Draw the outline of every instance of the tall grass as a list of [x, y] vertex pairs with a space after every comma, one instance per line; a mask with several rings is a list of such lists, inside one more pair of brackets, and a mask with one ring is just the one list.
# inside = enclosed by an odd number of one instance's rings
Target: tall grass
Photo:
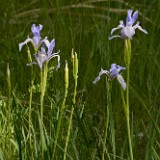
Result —
[[[0, 1], [1, 14], [0, 39], [1, 50], [0, 57], [0, 77], [1, 77], [0, 90], [0, 160], [12, 160], [17, 159], [22, 160], [37, 160], [44, 159], [49, 160], [53, 159], [58, 160], [62, 159], [81, 160], [114, 159], [125, 160], [129, 159], [129, 155], [126, 122], [123, 110], [119, 84], [115, 80], [110, 87], [104, 76], [101, 81], [94, 86], [92, 82], [101, 68], [108, 68], [112, 62], [118, 62], [123, 66], [123, 41], [116, 39], [111, 42], [107, 39], [111, 29], [119, 23], [119, 20], [126, 18], [126, 11], [131, 8], [139, 11], [139, 20], [144, 28], [148, 31], [149, 35], [143, 35], [138, 30], [132, 42], [132, 60], [130, 66], [130, 85], [129, 89], [130, 105], [130, 122], [131, 130], [133, 155], [135, 160], [156, 160], [160, 159], [160, 70], [160, 45], [159, 41], [160, 29], [160, 0], [151, 1], [149, 0], [137, 1], [102, 0], [84, 1], [77, 0], [65, 1], [66, 0], [42, 1], [31, 0], [23, 3], [20, 1]], [[47, 35], [49, 39], [55, 38], [56, 42], [55, 50], [61, 50], [60, 54], [61, 58], [61, 68], [56, 72], [55, 67], [57, 62], [53, 60], [48, 63], [48, 72], [45, 95], [43, 101], [43, 122], [42, 124], [40, 109], [40, 98], [41, 94], [39, 68], [35, 66], [32, 74], [31, 67], [25, 65], [29, 63], [26, 47], [20, 53], [18, 49], [18, 44], [31, 34], [30, 28], [33, 23], [43, 25], [42, 35], [43, 37]], [[77, 52], [78, 66], [78, 77], [75, 90], [75, 79], [72, 72], [73, 68], [71, 60], [71, 54], [72, 47]], [[69, 80], [68, 95], [65, 94], [65, 60], [67, 60], [69, 71]], [[58, 132], [57, 130], [60, 120], [62, 122]], [[64, 94], [66, 99], [65, 104], [63, 104], [64, 98]], [[34, 73], [34, 83], [32, 78]]]

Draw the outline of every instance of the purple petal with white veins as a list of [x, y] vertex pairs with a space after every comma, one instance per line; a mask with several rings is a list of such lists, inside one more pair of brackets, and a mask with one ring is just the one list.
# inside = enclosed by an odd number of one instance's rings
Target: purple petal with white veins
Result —
[[[117, 27], [112, 29], [111, 32], [111, 36], [108, 37], [109, 40], [111, 40], [116, 37], [119, 37], [123, 39], [127, 38], [132, 39], [132, 38], [135, 33], [135, 29], [137, 28], [146, 34], [147, 34], [147, 31], [140, 26], [139, 27], [139, 22], [137, 22], [137, 24], [133, 26], [133, 25], [137, 19], [138, 17], [138, 11], [135, 11], [133, 14], [133, 10], [130, 9], [127, 11], [126, 24], [125, 26], [124, 23], [122, 20], [120, 21], [118, 26]], [[120, 34], [121, 35], [113, 35], [114, 31], [118, 29], [121, 29]]]
[[36, 58], [37, 63], [39, 66], [42, 71], [42, 67], [43, 63], [49, 58], [45, 55], [47, 54], [42, 53], [44, 52], [39, 51], [37, 56], [37, 54], [34, 54], [35, 60]]
[[111, 36], [115, 30], [123, 28], [123, 26], [122, 25], [118, 25], [118, 27], [112, 29], [111, 32]]
[[119, 82], [124, 90], [126, 89], [126, 84], [122, 76], [119, 72], [122, 70], [125, 70], [126, 68], [121, 66], [114, 63], [110, 65], [112, 66], [111, 67], [109, 71], [101, 69], [101, 71], [100, 71], [98, 76], [97, 76], [93, 82], [93, 84], [96, 84], [98, 80], [99, 81], [101, 76], [104, 74], [106, 74], [109, 78], [111, 80], [115, 77], [117, 77], [118, 82]]
[[127, 13], [126, 24], [127, 26], [127, 23], [132, 21], [132, 14], [133, 10], [128, 10]]
[[132, 26], [134, 23], [138, 17], [138, 11], [135, 11], [132, 17]]
[[148, 34], [148, 33], [144, 28], [143, 30], [141, 26], [138, 26], [137, 28], [146, 34]]
[[121, 70], [126, 70], [126, 68], [119, 65], [117, 65], [117, 69], [119, 73]]
[[118, 74], [117, 77], [118, 82], [120, 83], [124, 91], [125, 89], [126, 91], [126, 84], [121, 74]]
[[53, 39], [50, 43], [49, 47], [48, 48], [48, 53], [47, 51], [49, 57], [50, 56], [51, 56], [53, 49], [55, 46], [55, 39]]
[[117, 69], [113, 69], [110, 73], [110, 78], [112, 79], [118, 75], [118, 73]]
[[45, 39], [43, 41], [47, 48], [49, 48], [50, 43], [48, 39], [47, 38], [46, 36]]
[[135, 29], [132, 27], [126, 27], [124, 28], [122, 33], [125, 34], [122, 36], [129, 37], [127, 38], [132, 39], [132, 37], [135, 33]]
[[117, 76], [118, 76], [118, 75], [121, 70], [125, 70], [125, 68], [116, 64], [113, 63], [111, 66], [110, 71], [110, 78], [112, 79]]
[[42, 29], [43, 27], [44, 26], [39, 24], [39, 26], [36, 26], [34, 23], [31, 28], [31, 30], [34, 36], [39, 37], [40, 37], [40, 32]]
[[132, 10], [128, 10], [128, 14], [126, 20], [126, 26], [132, 26], [134, 22], [135, 22], [138, 17], [138, 11], [135, 11], [132, 17], [132, 13], [133, 11]]
[[120, 38], [122, 37], [119, 35], [116, 35], [108, 37], [109, 40], [111, 40], [117, 37]]
[[101, 67], [101, 71], [100, 71], [98, 76], [97, 76], [93, 82], [94, 85], [95, 83], [96, 85], [97, 81], [99, 81], [101, 76], [104, 74], [109, 75], [109, 72], [107, 70], [103, 70]]
[[33, 40], [31, 38], [27, 37], [27, 39], [23, 42], [19, 43], [19, 51], [21, 51], [22, 47], [29, 42], [32, 42], [33, 44]]
[[111, 72], [116, 69], [117, 69], [116, 65], [117, 66], [114, 62], [112, 65], [111, 63], [111, 67], [109, 71]]

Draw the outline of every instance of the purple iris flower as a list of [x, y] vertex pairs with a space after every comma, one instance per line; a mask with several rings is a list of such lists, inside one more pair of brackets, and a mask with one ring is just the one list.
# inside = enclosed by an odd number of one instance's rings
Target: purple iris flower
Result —
[[117, 27], [112, 29], [111, 32], [111, 36], [115, 30], [120, 29], [121, 29], [121, 31], [120, 35], [114, 35], [110, 37], [109, 36], [109, 40], [110, 40], [116, 37], [119, 37], [123, 39], [127, 38], [132, 39], [132, 37], [135, 33], [135, 29], [138, 29], [146, 34], [148, 33], [145, 29], [141, 29], [143, 28], [138, 24], [140, 24], [139, 20], [135, 25], [133, 25], [138, 17], [138, 11], [135, 11], [133, 14], [132, 16], [132, 14], [133, 10], [129, 10], [127, 11], [126, 26], [123, 21], [123, 20], [120, 21], [118, 26]]
[[[56, 53], [54, 53], [52, 54], [53, 49], [55, 45], [55, 40], [53, 39], [50, 43], [48, 40], [44, 40], [44, 43], [42, 47], [41, 46], [41, 50], [38, 50], [38, 54], [34, 54], [34, 56], [36, 60], [36, 62], [33, 62], [27, 65], [35, 64], [39, 64], [38, 65], [42, 71], [43, 67], [43, 63], [46, 62], [47, 62], [51, 59], [55, 57], [57, 57], [58, 61], [57, 70], [60, 66], [60, 56], [57, 54], [61, 51], [59, 51]], [[47, 47], [47, 52], [46, 50]]]
[[120, 73], [121, 70], [125, 70], [126, 68], [119, 65], [113, 63], [111, 66], [111, 67], [109, 71], [101, 69], [101, 71], [100, 71], [98, 76], [97, 76], [93, 82], [93, 84], [96, 84], [98, 80], [99, 81], [101, 76], [104, 74], [106, 74], [108, 76], [109, 80], [112, 80], [116, 77], [118, 81], [121, 85], [124, 90], [126, 89], [126, 84], [121, 74]]
[[45, 40], [48, 38], [46, 37], [43, 39], [41, 39], [40, 34], [41, 29], [42, 31], [43, 25], [39, 24], [37, 27], [34, 23], [31, 27], [32, 35], [33, 33], [33, 38], [31, 38], [28, 36], [26, 40], [23, 42], [19, 43], [19, 51], [21, 51], [22, 47], [26, 44], [30, 42], [31, 42], [35, 50], [37, 51], [40, 46], [44, 41]]

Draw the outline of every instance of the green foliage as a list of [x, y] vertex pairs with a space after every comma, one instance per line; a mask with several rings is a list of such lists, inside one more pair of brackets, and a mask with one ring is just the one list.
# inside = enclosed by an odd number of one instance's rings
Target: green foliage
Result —
[[[56, 144], [54, 159], [58, 160], [62, 159], [65, 151], [66, 137], [68, 137], [66, 159], [69, 160], [101, 160], [103, 151], [105, 159], [114, 160], [127, 160], [129, 154], [125, 121], [119, 84], [114, 80], [111, 85], [112, 90], [108, 92], [106, 80], [104, 76], [96, 85], [92, 83], [101, 68], [108, 68], [111, 63], [115, 62], [123, 66], [124, 62], [123, 55], [124, 49], [122, 40], [116, 39], [109, 41], [108, 39], [111, 29], [117, 25], [121, 19], [125, 19], [127, 9], [131, 8], [139, 11], [139, 20], [144, 28], [148, 31], [148, 35], [141, 34], [138, 30], [132, 41], [132, 54], [130, 68], [130, 117], [134, 160], [156, 160], [160, 159], [160, 75], [160, 45], [159, 41], [160, 29], [160, 1], [156, 0], [152, 1], [148, 0], [121, 1], [117, 0], [90, 0], [86, 1], [74, 0], [51, 0], [47, 1], [43, 0], [31, 0], [22, 2], [19, 0], [6, 1], [2, 0], [0, 3], [0, 37], [1, 35], [0, 44], [1, 48], [0, 59], [0, 76], [1, 80], [0, 87], [0, 160], [40, 160], [42, 159], [51, 160], [56, 138], [56, 130], [60, 116], [62, 103], [64, 99], [65, 78], [64, 71], [66, 59], [68, 61], [69, 73], [69, 83], [68, 94], [64, 105], [60, 129]], [[57, 72], [53, 66], [56, 66], [57, 61], [53, 60], [48, 63], [48, 74], [43, 106], [43, 124], [40, 118], [40, 81], [39, 68], [33, 65], [35, 78], [33, 86], [32, 99], [30, 99], [31, 71], [30, 66], [25, 66], [28, 62], [28, 57], [25, 46], [20, 53], [18, 49], [18, 44], [24, 40], [29, 35], [31, 35], [30, 28], [33, 23], [43, 25], [42, 37], [47, 35], [49, 39], [56, 38], [55, 52], [60, 49], [61, 63], [61, 67]], [[72, 72], [71, 52], [72, 48], [77, 52], [78, 62], [78, 75], [75, 102], [74, 105], [72, 101], [74, 95], [75, 81]], [[9, 63], [10, 79], [6, 73]], [[107, 135], [106, 141], [104, 144], [104, 136]], [[108, 122], [105, 121], [108, 113]], [[74, 111], [72, 114], [72, 107], [74, 107]], [[29, 106], [31, 100], [31, 109]], [[70, 132], [68, 136], [68, 127]], [[30, 121], [28, 118], [30, 113]], [[107, 133], [105, 130], [107, 125]]]

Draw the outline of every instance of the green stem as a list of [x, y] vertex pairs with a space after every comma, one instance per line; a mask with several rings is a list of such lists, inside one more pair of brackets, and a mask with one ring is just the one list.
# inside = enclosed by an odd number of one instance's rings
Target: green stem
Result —
[[[109, 121], [109, 114], [108, 107], [109, 107], [111, 106], [107, 105], [106, 112], [106, 117], [105, 126], [105, 130], [103, 144], [103, 145], [102, 160], [105, 160], [105, 155], [104, 157], [105, 153], [106, 151], [107, 153], [106, 148], [106, 142], [108, 129]], [[110, 89], [109, 88], [109, 84], [108, 79], [106, 76], [106, 81], [107, 95], [107, 103], [111, 104], [110, 103], [109, 100], [110, 102], [110, 97], [109, 93], [110, 95], [109, 91]]]
[[[31, 139], [31, 117], [32, 103], [33, 88], [34, 81], [33, 70], [33, 66], [31, 66], [31, 81], [29, 91], [30, 96], [29, 97], [29, 109], [28, 122], [28, 126], [29, 130], [28, 128], [29, 132], [28, 130], [29, 139], [29, 142], [30, 150], [32, 150]], [[33, 62], [32, 61], [31, 53], [30, 52], [29, 47], [27, 50], [29, 63]]]
[[48, 69], [48, 65], [47, 61], [44, 65], [44, 68], [42, 72], [41, 70], [41, 94], [40, 99], [41, 113], [41, 121], [43, 127], [43, 113], [44, 105], [43, 107], [44, 103], [44, 99], [46, 88], [47, 79]]
[[68, 145], [70, 134], [71, 127], [72, 123], [73, 114], [74, 112], [74, 108], [76, 100], [77, 88], [78, 71], [78, 60], [76, 52], [74, 55], [73, 51], [74, 52], [72, 49], [72, 56], [73, 70], [73, 75], [75, 83], [74, 88], [73, 98], [73, 102], [71, 112], [69, 123], [67, 135], [65, 147], [64, 152], [63, 160], [66, 160], [66, 157]]
[[8, 139], [9, 149], [9, 153], [11, 153], [11, 147], [10, 143], [11, 133], [11, 127], [12, 129], [11, 124], [11, 84], [10, 73], [9, 62], [7, 65], [7, 76], [8, 90]]
[[48, 62], [45, 62], [44, 65], [44, 67], [42, 71], [41, 72], [41, 88], [40, 103], [40, 107], [41, 105], [40, 112], [40, 121], [41, 119], [40, 123], [41, 133], [40, 131], [41, 136], [42, 150], [42, 158], [44, 158], [44, 152], [46, 149], [45, 136], [44, 138], [43, 126], [44, 122], [43, 124], [43, 116], [44, 112], [43, 114], [44, 110], [43, 112], [44, 108], [44, 99], [46, 88], [47, 79], [48, 69]]
[[28, 132], [29, 136], [29, 142], [30, 150], [32, 148], [31, 141], [31, 114], [32, 106], [32, 102], [33, 88], [32, 90], [34, 81], [35, 80], [31, 80], [31, 84], [29, 94], [30, 92], [29, 101], [29, 115], [28, 119], [29, 117], [28, 121], [29, 133]]
[[59, 117], [57, 125], [56, 133], [54, 145], [52, 155], [52, 160], [54, 160], [54, 157], [56, 149], [58, 139], [59, 135], [60, 127], [61, 127], [61, 123], [62, 119], [63, 111], [65, 107], [66, 100], [68, 92], [69, 81], [69, 77], [68, 73], [69, 75], [68, 71], [69, 73], [68, 64], [66, 61], [65, 70], [65, 90], [64, 97], [61, 108]]
[[128, 138], [130, 152], [130, 156], [131, 160], [133, 160], [133, 156], [132, 145], [131, 133], [130, 128], [130, 116], [129, 101], [129, 74], [130, 76], [129, 71], [129, 67], [128, 65], [127, 74], [127, 81], [126, 96], [126, 118], [127, 124]]
[[126, 108], [126, 104], [124, 95], [124, 91], [121, 87], [121, 93], [123, 106], [124, 112], [126, 116], [127, 113]]
[[41, 73], [40, 77], [41, 75], [41, 89], [40, 102], [40, 117], [42, 125], [43, 123], [43, 106], [44, 96], [43, 83], [43, 71], [41, 71], [40, 75]]
[[131, 136], [130, 125], [130, 115], [129, 100], [129, 91], [130, 75], [130, 67], [131, 51], [131, 44], [130, 39], [125, 39], [125, 50], [124, 54], [126, 55], [124, 55], [126, 66], [127, 72], [126, 83], [127, 87], [126, 88], [126, 100], [125, 113], [127, 125], [128, 141], [129, 145], [130, 155], [131, 160], [133, 160], [132, 142]]
[[66, 160], [67, 151], [69, 139], [70, 137], [70, 132], [72, 124], [72, 120], [74, 111], [74, 107], [72, 104], [71, 115], [70, 116], [68, 128], [66, 141], [65, 146], [64, 153], [63, 160]]

